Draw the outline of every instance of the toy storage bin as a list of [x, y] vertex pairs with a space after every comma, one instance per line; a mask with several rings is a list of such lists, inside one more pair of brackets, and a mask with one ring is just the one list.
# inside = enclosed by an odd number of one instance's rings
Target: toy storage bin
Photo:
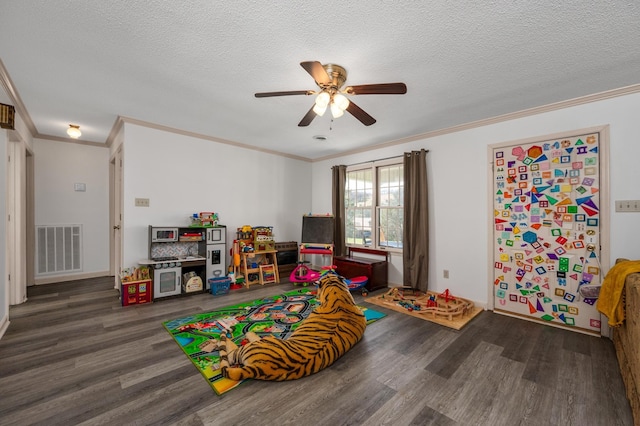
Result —
[[230, 289], [231, 280], [227, 277], [219, 277], [215, 278], [208, 278], [208, 282], [210, 289], [211, 295], [219, 295], [228, 294]]

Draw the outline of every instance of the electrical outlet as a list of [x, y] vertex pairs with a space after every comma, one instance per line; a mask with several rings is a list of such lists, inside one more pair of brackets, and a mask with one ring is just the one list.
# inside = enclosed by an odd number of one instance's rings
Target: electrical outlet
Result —
[[640, 200], [616, 200], [615, 203], [615, 212], [640, 212]]
[[150, 200], [147, 198], [135, 198], [135, 206], [138, 207], [149, 207], [150, 203], [149, 205]]
[[445, 270], [447, 269], [443, 270], [443, 277], [446, 279], [450, 278], [449, 277], [449, 270]]

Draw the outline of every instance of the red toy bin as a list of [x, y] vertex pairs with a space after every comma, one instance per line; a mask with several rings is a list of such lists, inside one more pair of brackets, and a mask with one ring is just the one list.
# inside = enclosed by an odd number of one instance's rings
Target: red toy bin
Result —
[[120, 295], [122, 306], [127, 306], [137, 304], [149, 303], [152, 302], [152, 280], [140, 280], [142, 281], [121, 282], [121, 295]]

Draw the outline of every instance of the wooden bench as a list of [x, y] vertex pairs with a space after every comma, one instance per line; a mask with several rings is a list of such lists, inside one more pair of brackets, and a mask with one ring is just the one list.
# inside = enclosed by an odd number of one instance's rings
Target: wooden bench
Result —
[[347, 247], [347, 256], [338, 256], [334, 258], [334, 264], [338, 273], [346, 278], [353, 278], [357, 276], [367, 276], [368, 280], [366, 286], [367, 290], [372, 291], [381, 288], [386, 288], [388, 281], [388, 269], [389, 253], [385, 251], [365, 248], [353, 247]]
[[[640, 424], [640, 356], [637, 349], [640, 345], [640, 273], [631, 273], [626, 278], [622, 296], [626, 315], [626, 320], [621, 326], [612, 328], [612, 338], [618, 360], [621, 373], [626, 389], [627, 397], [630, 403], [636, 426]], [[616, 263], [623, 261], [628, 259], [618, 259]]]

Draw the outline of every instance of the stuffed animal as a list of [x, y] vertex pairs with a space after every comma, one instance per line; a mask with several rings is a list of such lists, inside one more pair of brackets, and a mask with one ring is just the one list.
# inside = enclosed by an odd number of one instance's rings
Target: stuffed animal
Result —
[[366, 327], [366, 321], [361, 309], [357, 306], [345, 283], [337, 275], [329, 274], [320, 280], [317, 298], [320, 304], [300, 325], [289, 338], [284, 340], [269, 336], [262, 338], [249, 331], [245, 336], [249, 343], [239, 347], [222, 335], [219, 348], [222, 374], [229, 379], [238, 381], [250, 378], [262, 380], [280, 381], [298, 379], [315, 373], [331, 365], [361, 339]]

